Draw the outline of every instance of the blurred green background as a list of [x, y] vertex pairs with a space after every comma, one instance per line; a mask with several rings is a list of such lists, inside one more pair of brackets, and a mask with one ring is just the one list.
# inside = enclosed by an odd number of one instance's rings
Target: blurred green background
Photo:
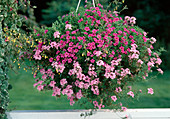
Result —
[[[154, 45], [155, 49], [160, 49], [158, 48], [163, 47], [168, 51], [163, 53], [161, 57], [163, 61], [161, 67], [164, 71], [164, 75], [160, 75], [155, 79], [149, 80], [149, 82], [138, 83], [135, 87], [139, 87], [142, 89], [147, 89], [148, 87], [152, 87], [155, 93], [152, 96], [150, 95], [141, 96], [139, 102], [135, 101], [135, 103], [129, 103], [129, 108], [170, 108], [170, 49], [170, 22], [169, 24], [170, 18], [170, 11], [168, 7], [165, 7], [169, 1], [155, 0], [125, 0], [124, 5], [128, 5], [128, 10], [123, 11], [121, 14], [123, 16], [135, 16], [137, 19], [137, 25], [144, 29], [148, 34], [149, 37], [154, 37], [157, 39], [157, 43]], [[9, 110], [45, 110], [68, 109], [78, 109], [82, 108], [75, 104], [74, 106], [70, 106], [68, 101], [66, 97], [62, 97], [57, 99], [51, 96], [53, 92], [39, 92], [37, 89], [33, 88], [34, 80], [32, 75], [30, 71], [26, 72], [24, 70], [20, 69], [17, 74], [14, 71], [10, 70], [9, 75], [10, 78], [9, 83], [13, 85], [13, 89], [9, 91], [11, 102], [9, 106]], [[38, 6], [34, 11], [34, 16], [31, 11], [30, 13], [28, 8], [23, 12], [21, 9], [20, 13], [28, 17], [33, 18], [34, 22], [40, 26], [42, 25], [49, 26], [56, 20], [58, 16], [61, 16], [68, 13], [71, 7], [76, 8], [78, 0], [36, 0], [30, 0], [32, 6]], [[107, 6], [112, 0], [100, 0], [101, 4], [106, 8]], [[84, 6], [84, 1], [82, 1], [81, 6]], [[155, 73], [151, 74], [155, 76]]]

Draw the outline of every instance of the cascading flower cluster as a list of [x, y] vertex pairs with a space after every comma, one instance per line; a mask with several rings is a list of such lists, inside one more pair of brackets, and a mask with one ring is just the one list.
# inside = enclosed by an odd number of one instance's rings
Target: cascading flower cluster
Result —
[[[64, 16], [54, 23], [52, 27], [44, 28], [46, 29], [35, 30], [30, 43], [35, 44], [26, 51], [25, 55], [32, 53], [32, 57], [31, 61], [35, 61], [35, 66], [37, 70], [34, 75], [36, 78], [36, 82], [34, 85], [39, 91], [46, 90], [52, 90], [53, 92], [52, 96], [60, 97], [62, 95], [66, 95], [70, 101], [70, 105], [73, 105], [75, 102], [85, 96], [95, 107], [100, 109], [108, 106], [119, 107], [123, 110], [127, 109], [121, 103], [122, 98], [130, 99], [135, 97], [143, 91], [130, 88], [131, 83], [144, 80], [148, 75], [148, 73], [152, 71], [151, 68], [156, 67], [159, 72], [162, 73], [164, 72], [158, 67], [162, 62], [158, 54], [158, 51], [153, 51], [153, 45], [157, 40], [154, 38], [148, 38], [146, 33], [140, 28], [134, 25], [136, 22], [136, 18], [127, 16], [124, 19], [118, 16], [117, 12], [105, 11], [100, 3], [95, 7], [82, 8], [79, 13], [72, 12], [68, 15]], [[153, 89], [148, 87], [148, 93], [153, 94]]]

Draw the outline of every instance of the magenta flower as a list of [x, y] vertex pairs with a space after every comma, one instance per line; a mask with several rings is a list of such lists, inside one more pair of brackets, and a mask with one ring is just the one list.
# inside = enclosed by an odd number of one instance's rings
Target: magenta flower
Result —
[[93, 63], [96, 61], [93, 59], [91, 59], [90, 62]]
[[53, 58], [51, 57], [49, 60], [49, 62], [53, 62]]
[[46, 34], [48, 32], [47, 28], [44, 33]]
[[91, 29], [89, 27], [85, 27], [84, 29], [85, 31], [89, 31]]

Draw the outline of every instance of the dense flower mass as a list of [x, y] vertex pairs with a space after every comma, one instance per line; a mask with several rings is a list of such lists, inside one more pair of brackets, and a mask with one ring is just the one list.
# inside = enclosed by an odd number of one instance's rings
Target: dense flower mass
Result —
[[[52, 90], [53, 92], [52, 96], [68, 95], [67, 96], [71, 106], [78, 100], [85, 96], [96, 108], [103, 108], [107, 106], [119, 107], [123, 110], [127, 110], [121, 102], [121, 99], [125, 97], [129, 99], [134, 98], [143, 91], [130, 88], [131, 83], [145, 79], [152, 70], [152, 67], [157, 67], [158, 72], [163, 73], [163, 71], [158, 67], [162, 62], [158, 55], [159, 53], [153, 51], [153, 45], [157, 40], [154, 38], [148, 38], [146, 33], [140, 27], [135, 26], [136, 18], [127, 16], [124, 19], [118, 16], [117, 12], [105, 11], [99, 3], [97, 7], [91, 7], [83, 9], [78, 13], [73, 12], [64, 16], [54, 23], [52, 27], [38, 30], [35, 32], [30, 42], [34, 44], [31, 51], [26, 51], [25, 55], [32, 53], [32, 61], [36, 62], [37, 71], [35, 71], [36, 82], [34, 85], [39, 91], [44, 90]], [[148, 87], [148, 93], [153, 94], [153, 89]]]

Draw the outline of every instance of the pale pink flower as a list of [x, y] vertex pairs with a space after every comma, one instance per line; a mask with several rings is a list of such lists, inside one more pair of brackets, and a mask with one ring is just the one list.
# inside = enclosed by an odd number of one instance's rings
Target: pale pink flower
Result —
[[125, 16], [125, 20], [130, 21], [130, 17], [129, 16]]
[[61, 88], [55, 87], [53, 88], [53, 92], [52, 96], [60, 95], [61, 93]]
[[49, 85], [49, 86], [54, 87], [56, 83], [55, 81], [51, 81]]
[[55, 31], [57, 32], [54, 32], [54, 38], [59, 38], [60, 36], [60, 35], [59, 31]]
[[143, 62], [140, 58], [137, 62], [141, 64], [143, 64]]
[[82, 82], [79, 82], [78, 87], [82, 89], [84, 86], [84, 82], [80, 81]]
[[117, 98], [116, 96], [111, 96], [111, 98], [114, 102], [118, 99]]
[[150, 48], [147, 48], [147, 50], [149, 54], [150, 57], [152, 52]]
[[73, 90], [72, 89], [68, 89], [67, 94], [65, 94], [69, 97], [71, 97], [73, 93]]
[[110, 76], [110, 74], [108, 73], [106, 73], [103, 75], [107, 78], [111, 77]]
[[89, 66], [89, 70], [95, 70], [94, 65], [90, 64]]
[[98, 86], [92, 86], [91, 89], [92, 90], [94, 94], [99, 95], [99, 91]]
[[122, 107], [122, 110], [125, 111], [128, 109], [126, 107]]
[[133, 24], [137, 23], [136, 22], [136, 18], [135, 17], [131, 17], [130, 19], [130, 23]]
[[162, 75], [163, 73], [163, 71], [159, 68], [156, 70], [159, 71]]
[[43, 74], [45, 74], [45, 69], [43, 68], [44, 69], [40, 69], [40, 73]]
[[47, 75], [45, 74], [44, 75], [43, 73], [42, 78], [44, 81], [47, 77]]
[[148, 88], [148, 94], [152, 94], [151, 95], [154, 93], [152, 88]]
[[98, 60], [100, 61], [97, 61], [97, 65], [100, 66], [104, 65], [104, 62], [102, 60]]
[[40, 85], [36, 88], [40, 91], [43, 90], [44, 86], [42, 85]]
[[33, 57], [37, 60], [41, 60], [41, 55], [34, 55]]
[[150, 67], [154, 67], [154, 62], [150, 62], [150, 61], [146, 64]]
[[81, 90], [78, 90], [80, 91], [76, 93], [76, 97], [77, 99], [81, 99], [81, 97], [83, 97]]
[[70, 24], [66, 24], [65, 29], [69, 29], [72, 30], [72, 25]]
[[61, 79], [60, 82], [60, 83], [63, 87], [66, 83], [67, 85], [67, 80], [65, 79]]
[[117, 92], [121, 92], [122, 91], [121, 87], [118, 87], [117, 89], [117, 86], [115, 91]]
[[58, 44], [54, 41], [55, 42], [51, 42], [50, 44], [52, 48]]
[[144, 36], [148, 35], [147, 34], [147, 32], [143, 32]]
[[36, 87], [39, 83], [36, 83], [32, 86]]
[[156, 41], [157, 40], [153, 37], [151, 37], [151, 39], [150, 43], [154, 44]]
[[134, 93], [131, 91], [130, 90], [127, 94], [134, 98]]
[[163, 61], [159, 58], [157, 58], [157, 61], [154, 63], [157, 63], [159, 66], [162, 62]]
[[96, 51], [95, 54], [98, 58], [102, 53], [101, 51]]
[[90, 85], [87, 83], [85, 83], [84, 86], [85, 89], [88, 89]]
[[117, 78], [116, 77], [115, 73], [111, 72], [110, 74], [110, 78], [113, 79]]

